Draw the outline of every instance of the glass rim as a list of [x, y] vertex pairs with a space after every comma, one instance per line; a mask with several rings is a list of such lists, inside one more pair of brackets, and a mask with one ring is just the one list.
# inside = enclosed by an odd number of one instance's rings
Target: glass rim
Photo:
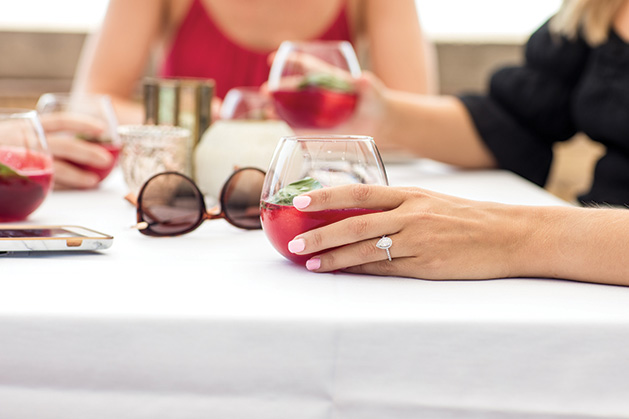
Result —
[[329, 40], [324, 39], [306, 40], [289, 40], [282, 41], [282, 44], [291, 45], [344, 45], [346, 44], [351, 46], [350, 42], [346, 40]]
[[284, 136], [280, 139], [284, 141], [309, 142], [321, 141], [338, 142], [354, 142], [358, 141], [369, 142], [374, 142], [373, 136], [361, 135], [356, 135], [324, 134], [322, 135], [300, 135]]
[[5, 108], [0, 107], [0, 119], [7, 119], [13, 117], [18, 117], [25, 118], [33, 115], [37, 116], [37, 112], [35, 109], [23, 108], [15, 108], [11, 107]]
[[75, 92], [52, 91], [54, 92], [47, 92], [43, 93], [40, 97], [50, 96], [63, 97], [74, 97], [78, 98], [87, 97], [111, 97], [105, 93]]
[[191, 135], [190, 129], [184, 127], [172, 125], [162, 125], [140, 124], [126, 124], [117, 126], [117, 133], [120, 135], [129, 135], [133, 136], [157, 133], [178, 134], [182, 136], [187, 136]]
[[65, 106], [76, 101], [83, 103], [91, 101], [95, 101], [97, 103], [104, 103], [105, 106], [113, 106], [110, 95], [102, 93], [84, 93], [62, 92], [46, 92], [40, 96], [37, 102], [37, 109], [52, 102], [57, 102], [60, 104]]

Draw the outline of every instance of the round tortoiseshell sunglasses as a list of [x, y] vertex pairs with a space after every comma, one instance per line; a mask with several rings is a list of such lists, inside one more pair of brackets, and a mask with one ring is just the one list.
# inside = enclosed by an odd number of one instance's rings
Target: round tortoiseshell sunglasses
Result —
[[165, 172], [157, 174], [148, 179], [141, 188], [136, 200], [132, 197], [126, 198], [137, 207], [137, 229], [143, 234], [151, 236], [175, 236], [188, 233], [199, 227], [204, 221], [223, 218], [234, 226], [245, 229], [260, 229], [260, 198], [265, 172], [257, 168], [247, 167], [236, 170], [226, 181], [221, 191], [219, 201], [220, 208], [213, 212], [207, 211], [203, 194], [193, 180], [183, 174], [176, 172]]

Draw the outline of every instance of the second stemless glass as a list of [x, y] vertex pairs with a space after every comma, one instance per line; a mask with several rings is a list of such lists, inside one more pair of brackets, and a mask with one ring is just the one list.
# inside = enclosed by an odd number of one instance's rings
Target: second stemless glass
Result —
[[48, 148], [44, 132], [36, 112], [32, 110], [18, 109], [0, 109], [0, 222], [20, 221], [26, 218], [41, 205], [51, 189], [53, 173], [53, 160]]
[[268, 87], [273, 99], [277, 114], [293, 128], [326, 129], [334, 127], [344, 122], [352, 116], [358, 103], [358, 94], [353, 83], [361, 74], [360, 66], [352, 45], [346, 41], [307, 41], [301, 42], [285, 41], [280, 46], [274, 58], [269, 75]]
[[106, 167], [96, 167], [72, 163], [83, 170], [87, 170], [96, 174], [101, 181], [107, 177], [117, 163], [122, 146], [117, 130], [118, 122], [110, 99], [107, 95], [91, 94], [76, 95], [68, 93], [46, 93], [40, 97], [37, 103], [37, 110], [41, 115], [53, 113], [72, 113], [92, 118], [102, 123], [105, 131], [98, 137], [86, 135], [81, 133], [70, 133], [81, 139], [93, 143], [102, 147], [112, 155], [112, 163]]
[[303, 136], [283, 137], [278, 144], [265, 179], [261, 199], [261, 219], [263, 228], [267, 237], [276, 249], [284, 256], [295, 263], [304, 264], [313, 255], [295, 255], [288, 250], [288, 242], [303, 232], [353, 216], [373, 212], [375, 210], [360, 208], [318, 211], [314, 212], [302, 212], [293, 207], [292, 200], [296, 196], [314, 189], [357, 183], [387, 185], [388, 182], [385, 169], [375, 143], [371, 137], [361, 136], [327, 136]]

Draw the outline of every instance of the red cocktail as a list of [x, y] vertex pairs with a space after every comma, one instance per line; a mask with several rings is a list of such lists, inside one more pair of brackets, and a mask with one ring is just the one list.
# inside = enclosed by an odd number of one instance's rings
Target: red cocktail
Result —
[[360, 65], [351, 44], [346, 41], [285, 41], [280, 46], [275, 56], [269, 73], [268, 90], [271, 94], [277, 114], [293, 128], [318, 129], [329, 129], [337, 126], [349, 119], [355, 112], [358, 100], [356, 81], [361, 75]]
[[37, 109], [40, 114], [50, 117], [55, 114], [66, 119], [69, 115], [87, 125], [84, 131], [60, 131], [49, 135], [77, 136], [76, 138], [98, 145], [108, 151], [113, 157], [112, 162], [106, 167], [95, 167], [89, 164], [81, 164], [74, 161], [68, 162], [82, 170], [89, 171], [97, 175], [100, 182], [106, 178], [116, 165], [122, 146], [117, 130], [118, 122], [109, 96], [96, 94], [84, 94], [78, 95], [67, 93], [47, 93], [38, 98]]
[[290, 205], [279, 205], [266, 202], [262, 202], [261, 207], [261, 219], [263, 228], [269, 240], [276, 249], [286, 258], [296, 263], [304, 265], [314, 254], [302, 255], [297, 255], [288, 251], [288, 243], [298, 235], [307, 231], [333, 223], [354, 216], [377, 212], [374, 210], [356, 208], [352, 209], [329, 210], [314, 212], [303, 212]]
[[111, 142], [101, 142], [97, 140], [86, 140], [103, 148], [109, 152], [112, 156], [112, 162], [108, 166], [104, 167], [95, 167], [90, 165], [84, 164], [80, 164], [73, 162], [71, 163], [82, 170], [86, 170], [95, 173], [98, 177], [100, 181], [104, 180], [111, 172], [117, 163], [122, 148], [122, 144]]
[[17, 221], [24, 219], [40, 206], [50, 190], [53, 172], [51, 159], [49, 155], [22, 148], [3, 145], [0, 149], [0, 222]]
[[331, 128], [344, 122], [353, 115], [358, 101], [358, 95], [353, 92], [336, 91], [315, 87], [307, 87], [299, 90], [279, 90], [272, 92], [275, 108], [279, 116], [291, 126], [297, 128]]
[[374, 141], [371, 137], [323, 135], [324, 136], [304, 136], [282, 137], [278, 144], [266, 175], [261, 196], [261, 223], [265, 233], [271, 243], [284, 257], [298, 264], [303, 264], [314, 255], [295, 255], [288, 250], [288, 243], [300, 234], [347, 218], [377, 212], [373, 209], [354, 208], [346, 209], [328, 209], [321, 211], [300, 211], [293, 206], [294, 197], [322, 188], [353, 184], [369, 184], [388, 185], [387, 177]]

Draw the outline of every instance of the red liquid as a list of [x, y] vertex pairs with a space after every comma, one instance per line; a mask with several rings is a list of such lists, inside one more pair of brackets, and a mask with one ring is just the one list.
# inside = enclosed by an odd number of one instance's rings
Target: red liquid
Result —
[[302, 90], [279, 90], [272, 93], [276, 110], [279, 116], [287, 122], [290, 126], [298, 128], [330, 128], [338, 125], [350, 118], [354, 112], [358, 99], [358, 94], [333, 91], [314, 87], [310, 87]]
[[40, 153], [7, 147], [2, 147], [0, 151], [0, 163], [9, 167], [21, 176], [10, 175], [0, 176], [0, 222], [17, 221], [24, 219], [41, 205], [50, 189], [52, 181], [52, 161], [50, 157]]
[[376, 210], [364, 209], [353, 209], [329, 210], [314, 212], [303, 212], [298, 210], [291, 205], [280, 205], [263, 202], [261, 208], [261, 219], [263, 228], [270, 241], [277, 250], [286, 258], [298, 264], [304, 265], [314, 254], [302, 255], [298, 255], [291, 253], [288, 249], [288, 242], [292, 241], [296, 236], [304, 232], [354, 216], [377, 212]]
[[91, 142], [94, 144], [98, 145], [108, 151], [112, 156], [112, 160], [111, 164], [105, 167], [95, 167], [88, 165], [82, 164], [78, 164], [72, 161], [72, 164], [81, 169], [95, 173], [98, 177], [100, 181], [104, 180], [111, 172], [115, 166], [118, 160], [122, 147], [121, 145], [108, 142], [98, 143], [100, 142]]

